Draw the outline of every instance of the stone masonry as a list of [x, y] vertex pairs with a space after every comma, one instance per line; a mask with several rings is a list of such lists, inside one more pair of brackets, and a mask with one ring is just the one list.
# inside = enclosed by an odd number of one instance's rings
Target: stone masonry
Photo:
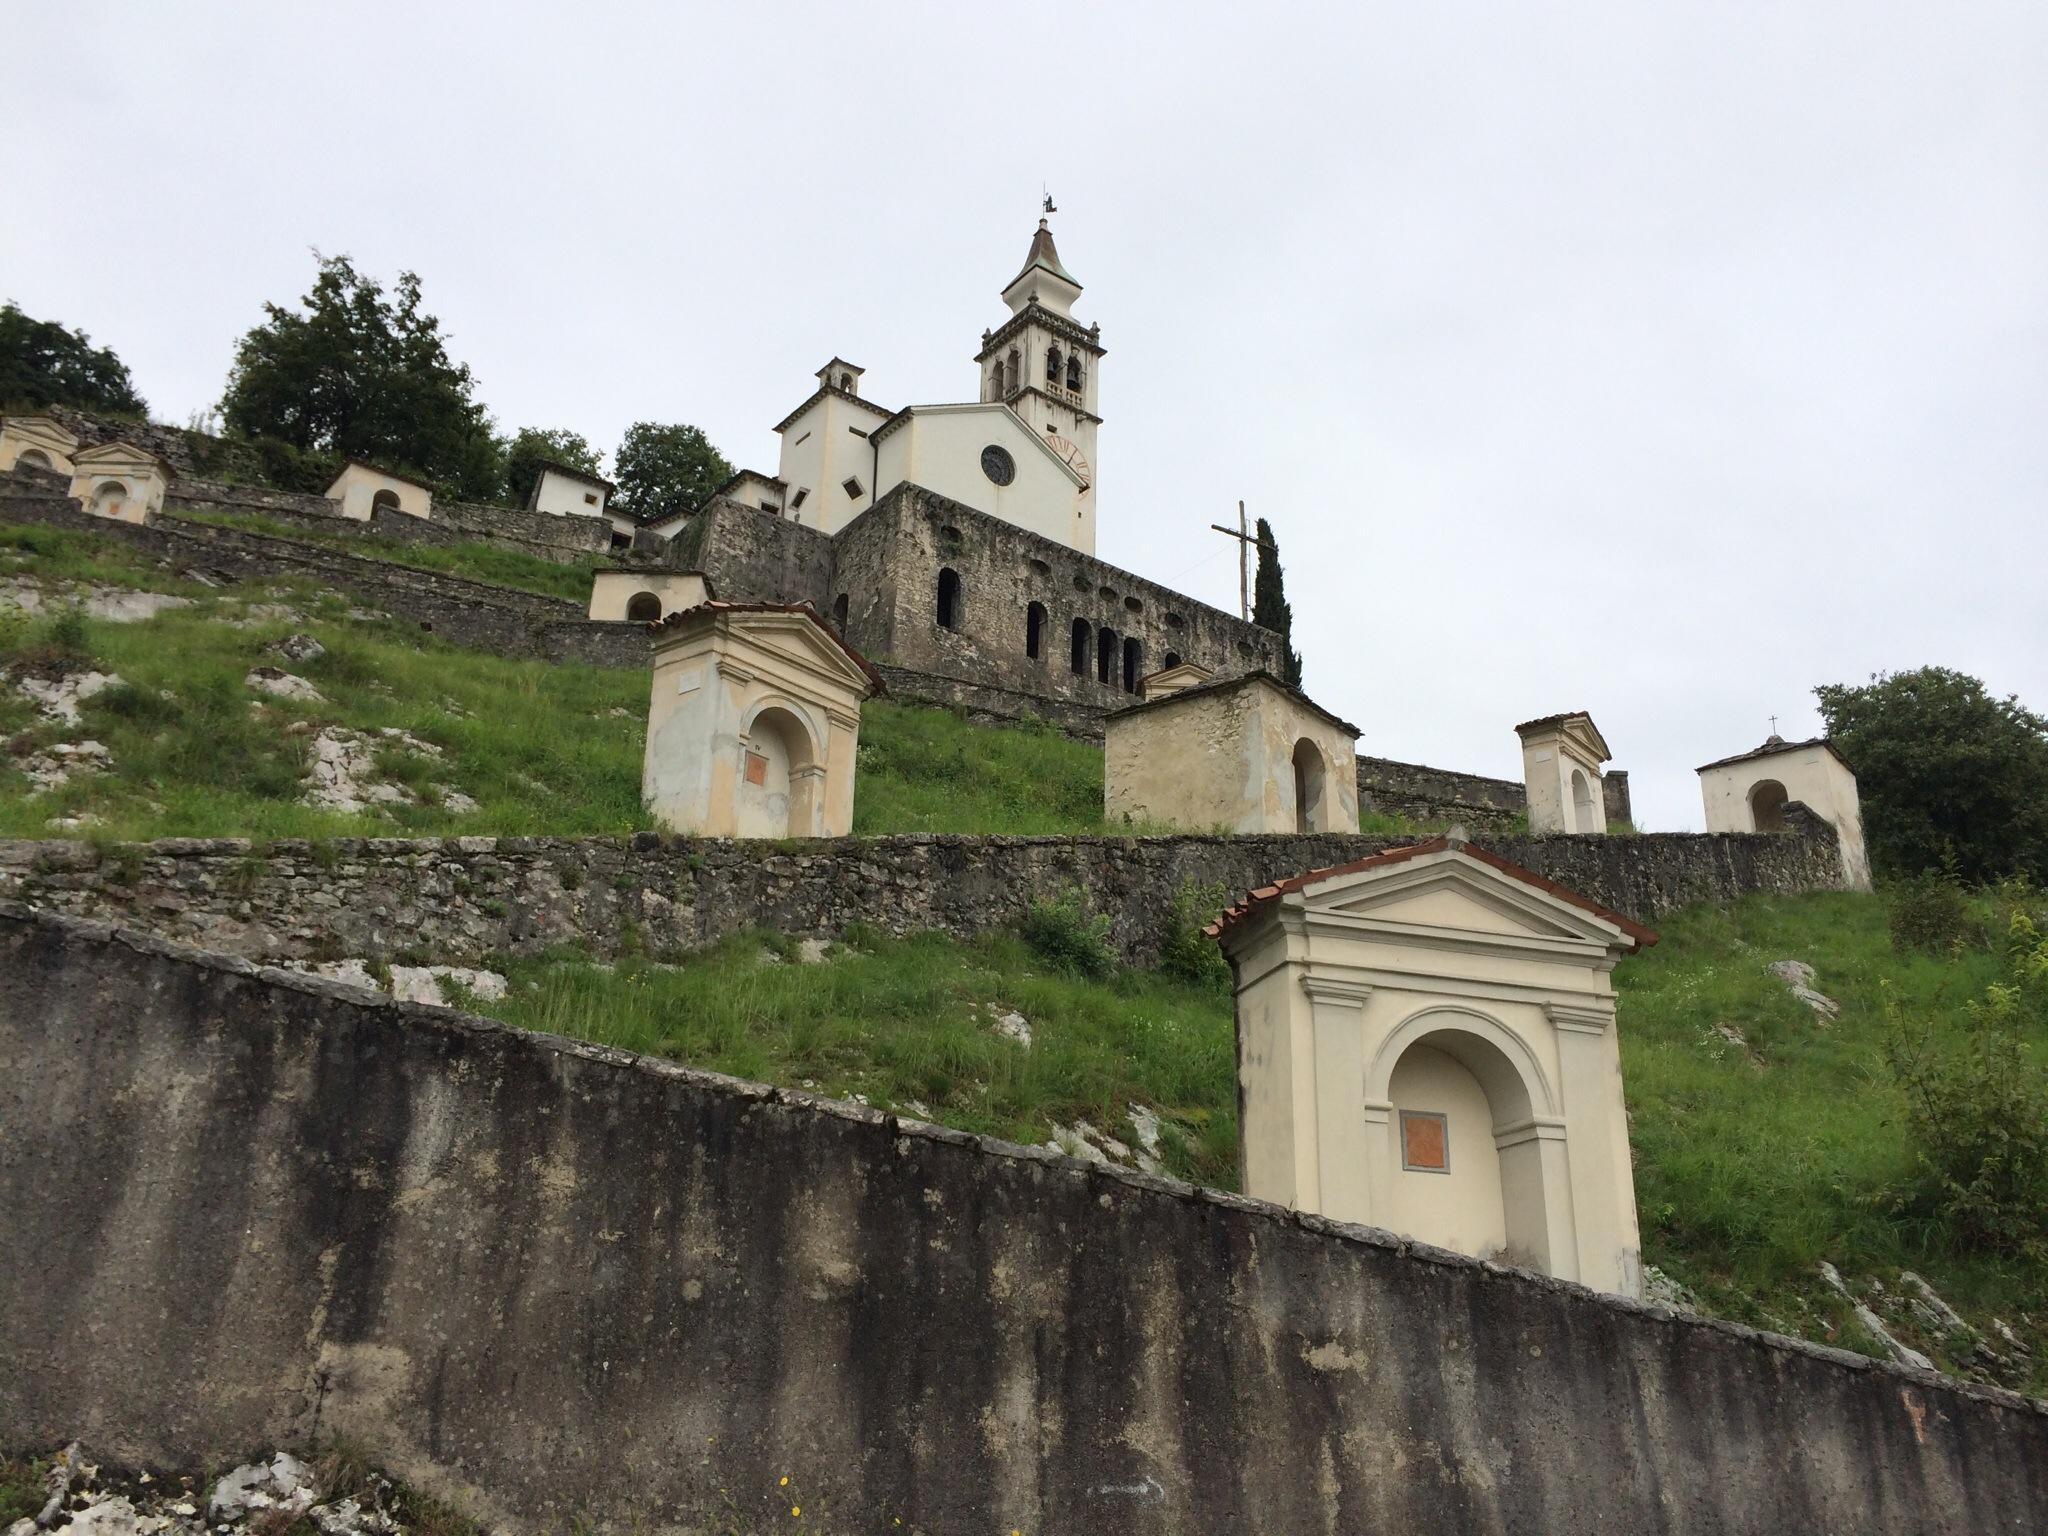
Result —
[[[1357, 859], [1405, 840], [1343, 836], [1020, 837], [912, 835], [767, 843], [718, 839], [671, 839], [648, 833], [625, 838], [342, 839], [327, 843], [175, 839], [108, 849], [72, 841], [0, 841], [0, 894], [60, 911], [115, 920], [208, 948], [265, 960], [359, 957], [456, 963], [575, 944], [593, 956], [689, 950], [754, 926], [802, 937], [830, 937], [856, 922], [899, 934], [934, 928], [964, 937], [1016, 924], [1032, 903], [1078, 889], [1091, 909], [1111, 916], [1111, 941], [1134, 962], [1156, 959], [1174, 896], [1186, 885], [1233, 897], [1275, 878]], [[1799, 810], [1797, 833], [1486, 839], [1487, 848], [1646, 922], [1675, 906], [1762, 891], [1796, 892], [1840, 886], [1840, 857], [1832, 828]]]

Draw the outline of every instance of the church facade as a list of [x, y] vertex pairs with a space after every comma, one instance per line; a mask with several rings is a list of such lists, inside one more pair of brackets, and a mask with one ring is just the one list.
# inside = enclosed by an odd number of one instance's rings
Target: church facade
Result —
[[975, 400], [892, 409], [867, 397], [861, 368], [837, 356], [817, 371], [813, 392], [776, 426], [780, 449], [776, 474], [743, 469], [674, 533], [668, 563], [701, 573], [723, 599], [812, 604], [847, 642], [878, 663], [897, 695], [931, 697], [999, 715], [1050, 714], [1065, 724], [1094, 726], [1107, 711], [1135, 701], [1143, 676], [1191, 662], [1222, 678], [1284, 666], [1283, 646], [1275, 633], [1096, 559], [1101, 330], [1072, 316], [1082, 287], [1063, 264], [1042, 218], [1021, 270], [1001, 291], [1009, 318], [981, 335]]

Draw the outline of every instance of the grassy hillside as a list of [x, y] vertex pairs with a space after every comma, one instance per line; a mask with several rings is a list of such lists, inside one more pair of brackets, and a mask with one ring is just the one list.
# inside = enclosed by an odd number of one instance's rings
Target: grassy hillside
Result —
[[[1818, 1275], [1824, 1259], [1865, 1289], [1897, 1335], [1958, 1370], [1969, 1352], [1894, 1307], [1900, 1270], [1919, 1272], [1980, 1330], [1997, 1316], [2048, 1359], [2048, 1273], [2039, 1265], [1958, 1253], [1942, 1231], [1899, 1214], [1892, 1196], [1912, 1179], [1901, 1099], [1884, 1071], [1885, 997], [1950, 1029], [2001, 968], [1987, 950], [1941, 958], [1894, 953], [1879, 898], [1826, 893], [1685, 910], [1664, 922], [1662, 943], [1619, 967], [1621, 1033], [1646, 1261], [1696, 1292], [1704, 1311], [1873, 1353], [1876, 1347]], [[1081, 1121], [1135, 1149], [1132, 1105], [1156, 1111], [1165, 1128], [1161, 1157], [1168, 1172], [1229, 1187], [1237, 1177], [1233, 1026], [1227, 991], [1152, 974], [1121, 973], [1104, 982], [1072, 976], [1013, 936], [971, 942], [853, 933], [821, 963], [803, 964], [782, 937], [754, 935], [666, 965], [641, 958], [611, 969], [569, 958], [509, 963], [509, 996], [481, 1007], [509, 1021], [910, 1113], [961, 1128], [1039, 1144]], [[1843, 1012], [1823, 1024], [1766, 967], [1778, 959], [1803, 959]], [[1000, 1035], [993, 1019], [1014, 1009], [1030, 1024], [1029, 1050]], [[2048, 1387], [2048, 1372], [2023, 1365], [2014, 1383]]]
[[[633, 832], [648, 825], [639, 801], [647, 683], [644, 671], [509, 660], [457, 648], [402, 623], [362, 619], [346, 597], [288, 581], [220, 590], [178, 581], [137, 553], [73, 530], [0, 526], [0, 759], [0, 836], [50, 836], [50, 822], [91, 816], [92, 835], [126, 839], [178, 836], [318, 837], [357, 834], [585, 834]], [[877, 700], [864, 711], [856, 831], [1071, 833], [1101, 830], [1101, 752], [1049, 729], [988, 730], [945, 713]], [[432, 762], [396, 736], [377, 749], [384, 778], [415, 790], [422, 802], [357, 814], [302, 803], [313, 738], [330, 725], [367, 734], [396, 730], [443, 753]], [[20, 690], [22, 681], [95, 671], [119, 675], [124, 685], [83, 701], [76, 725], [51, 720]], [[39, 794], [23, 769], [52, 744], [87, 740], [108, 748], [111, 769]], [[63, 605], [127, 590], [172, 595], [190, 603], [138, 623], [65, 615]], [[313, 686], [319, 701], [266, 697], [245, 685], [249, 672], [275, 666]], [[276, 647], [294, 633], [314, 636], [327, 654], [301, 663], [281, 656]], [[31, 618], [7, 598], [10, 583], [31, 584], [46, 611]], [[476, 801], [476, 810], [451, 810], [444, 789]]]

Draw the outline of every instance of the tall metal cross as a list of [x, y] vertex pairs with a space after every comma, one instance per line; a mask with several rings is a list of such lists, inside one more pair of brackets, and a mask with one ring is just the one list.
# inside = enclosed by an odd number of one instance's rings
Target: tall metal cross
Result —
[[1250, 621], [1250, 552], [1253, 547], [1268, 549], [1276, 547], [1268, 542], [1263, 542], [1249, 532], [1247, 526], [1245, 504], [1241, 499], [1238, 503], [1239, 525], [1235, 530], [1222, 525], [1210, 525], [1213, 530], [1240, 541], [1240, 596], [1241, 618]]
[[1771, 734], [1774, 736], [1778, 734], [1778, 718], [1775, 714], [1769, 717]]

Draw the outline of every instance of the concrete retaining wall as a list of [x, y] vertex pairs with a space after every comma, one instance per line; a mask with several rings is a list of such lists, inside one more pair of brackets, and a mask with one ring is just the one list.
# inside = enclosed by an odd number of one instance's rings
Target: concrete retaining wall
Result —
[[[1402, 841], [1351, 836], [993, 837], [917, 835], [779, 843], [670, 839], [644, 834], [625, 839], [470, 838], [277, 841], [260, 850], [241, 840], [169, 840], [108, 850], [70, 841], [0, 841], [0, 894], [80, 915], [110, 917], [205, 947], [263, 959], [414, 958], [448, 962], [576, 944], [601, 957], [636, 943], [657, 952], [694, 948], [755, 925], [799, 936], [828, 937], [857, 922], [900, 933], [935, 928], [965, 936], [1015, 924], [1032, 902], [1076, 888], [1112, 920], [1111, 937], [1127, 957], [1144, 962], [1157, 956], [1172, 899], [1184, 884], [1221, 887], [1233, 896], [1278, 877], [1359, 858]], [[1801, 891], [1839, 886], [1839, 849], [1831, 828], [1810, 821], [1804, 834], [1488, 839], [1485, 846], [1640, 920], [1677, 906], [1760, 891]]]
[[84, 924], [0, 911], [0, 1448], [40, 1451], [78, 1436], [94, 1459], [191, 1468], [344, 1437], [390, 1469], [510, 1530], [1058, 1532], [1326, 1531], [1986, 1533], [2048, 1526], [2048, 1417], [2041, 1405], [1730, 1326], [1689, 1320], [1250, 1201], [271, 973]]

